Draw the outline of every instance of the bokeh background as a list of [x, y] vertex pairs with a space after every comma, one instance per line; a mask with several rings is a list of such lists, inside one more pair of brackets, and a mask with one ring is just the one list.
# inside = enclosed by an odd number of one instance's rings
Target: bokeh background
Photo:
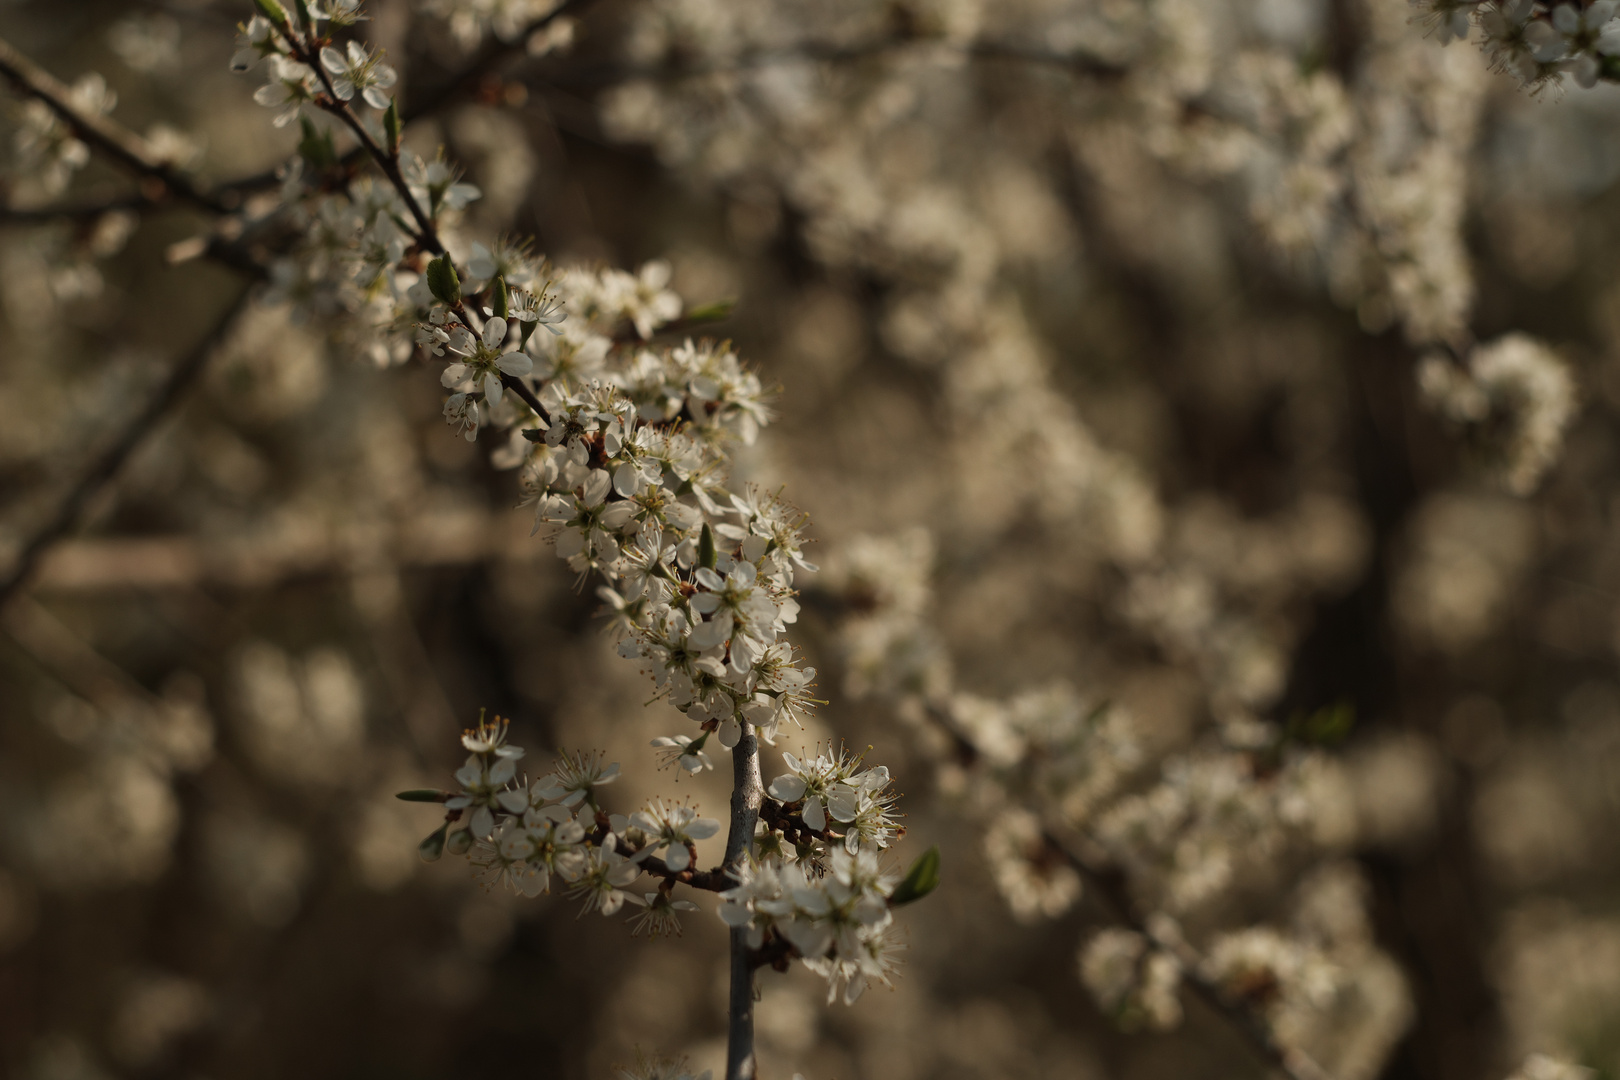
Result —
[[[1345, 770], [1348, 832], [1331, 865], [1364, 891], [1368, 936], [1403, 972], [1379, 1051], [1347, 1076], [1483, 1080], [1544, 1049], [1620, 1076], [1620, 502], [1620, 91], [1523, 94], [1468, 46], [1426, 42], [1401, 3], [1295, 0], [1181, 6], [1093, 3], [744, 5], [607, 0], [581, 8], [572, 45], [549, 39], [505, 54], [489, 78], [431, 97], [471, 56], [447, 4], [373, 0], [365, 35], [387, 47], [418, 120], [406, 141], [430, 154], [441, 143], [483, 190], [462, 232], [527, 234], [558, 263], [667, 261], [687, 302], [738, 301], [722, 332], [779, 392], [776, 423], [736, 460], [737, 480], [778, 487], [811, 514], [822, 576], [806, 579], [801, 639], [830, 702], [783, 750], [840, 738], [889, 766], [906, 795], [906, 858], [939, 843], [945, 885], [903, 915], [910, 946], [897, 988], [829, 1008], [813, 975], [767, 976], [758, 1022], [764, 1077], [1216, 1077], [1262, 1072], [1241, 1041], [1198, 1005], [1173, 1035], [1119, 1034], [1077, 981], [1075, 951], [1103, 916], [1085, 901], [1057, 918], [1015, 919], [991, 881], [979, 822], [940, 780], [933, 749], [860, 664], [854, 572], [880, 541], [933, 590], [909, 598], [960, 690], [992, 701], [1060, 681], [1129, 710], [1151, 763], [1244, 716], [1280, 723], [1345, 704], [1356, 723], [1330, 752]], [[457, 860], [422, 865], [414, 850], [436, 819], [392, 792], [444, 782], [460, 760], [455, 735], [487, 706], [540, 763], [556, 748], [600, 748], [625, 765], [618, 810], [671, 785], [720, 817], [726, 780], [658, 773], [646, 742], [680, 727], [599, 631], [598, 602], [530, 532], [513, 477], [442, 424], [438, 380], [418, 361], [379, 372], [328, 322], [253, 302], [198, 382], [2, 615], [0, 669], [0, 1073], [37, 1080], [131, 1077], [607, 1076], [642, 1050], [723, 1056], [725, 934], [705, 909], [678, 940], [646, 941], [567, 902], [484, 892]], [[0, 214], [0, 548], [16, 552], [161, 378], [247, 287], [229, 268], [168, 255], [208, 222], [169, 206], [58, 223]], [[1519, 330], [1552, 344], [1574, 372], [1581, 403], [1558, 460], [1534, 494], [1509, 495], [1420, 398], [1397, 303], [1334, 269], [1328, 242], [1284, 245], [1266, 192], [1366, 165], [1336, 157], [1305, 179], [1285, 171], [1310, 108], [1278, 119], [1220, 80], [1265, 63], [1312, 92], [1336, 78], [1351, 124], [1444, 164], [1418, 176], [1421, 253], [1459, 241], [1467, 324], [1480, 341]], [[115, 115], [220, 182], [275, 169], [295, 148], [225, 65], [245, 1], [7, 0], [0, 33], [66, 81], [98, 71], [117, 95]], [[983, 39], [1084, 52], [1090, 66], [930, 50], [967, 20]], [[1161, 137], [1209, 118], [1267, 136], [1199, 154]], [[92, 202], [133, 188], [115, 168], [94, 160], [60, 198]], [[1205, 33], [1203, 59], [1161, 55], [1172, 25]], [[1403, 93], [1421, 122], [1378, 129], [1379, 109]], [[47, 202], [20, 179], [6, 193], [14, 209]], [[1201, 62], [1213, 87], [1173, 87]]]

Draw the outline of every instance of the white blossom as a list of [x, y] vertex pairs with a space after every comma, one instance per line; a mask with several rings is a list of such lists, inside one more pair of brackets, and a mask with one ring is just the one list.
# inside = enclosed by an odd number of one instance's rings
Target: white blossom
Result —
[[398, 76], [393, 68], [372, 55], [358, 41], [350, 40], [342, 52], [330, 46], [323, 47], [320, 53], [321, 65], [332, 75], [332, 91], [340, 100], [349, 101], [358, 91], [368, 104], [377, 109], [387, 109], [391, 100], [385, 91], [395, 85]]

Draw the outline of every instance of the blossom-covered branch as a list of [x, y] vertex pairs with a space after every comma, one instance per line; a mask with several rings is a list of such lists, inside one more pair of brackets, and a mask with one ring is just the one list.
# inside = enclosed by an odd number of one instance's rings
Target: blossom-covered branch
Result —
[[1480, 45], [1493, 69], [1511, 74], [1526, 88], [1536, 92], [1554, 84], [1567, 72], [1581, 87], [1590, 89], [1600, 81], [1620, 81], [1620, 26], [1613, 21], [1620, 6], [1615, 0], [1593, 0], [1589, 3], [1546, 3], [1535, 0], [1411, 0], [1415, 20], [1442, 45], [1468, 39], [1476, 25], [1480, 32]]
[[[243, 72], [264, 64], [268, 78], [254, 98], [304, 130], [303, 153], [285, 188], [288, 219], [304, 227], [304, 241], [274, 264], [272, 297], [349, 325], [353, 339], [381, 365], [424, 354], [443, 360], [444, 418], [470, 442], [486, 429], [501, 433], [495, 463], [519, 469], [536, 524], [580, 578], [601, 577], [621, 655], [635, 662], [696, 729], [654, 741], [666, 764], [692, 772], [710, 768], [709, 741], [733, 753], [734, 788], [725, 858], [712, 870], [698, 870], [696, 845], [721, 827], [686, 804], [653, 798], [629, 815], [609, 813], [598, 791], [618, 778], [619, 767], [590, 752], [564, 756], [550, 774], [527, 780], [516, 771], [524, 752], [506, 741], [506, 722], [481, 723], [462, 737], [469, 754], [452, 792], [408, 791], [406, 798], [444, 803], [447, 821], [421, 845], [422, 855], [466, 854], [487, 881], [533, 896], [564, 886], [587, 912], [639, 907], [636, 932], [679, 933], [678, 884], [723, 893], [721, 915], [733, 929], [728, 1076], [753, 1076], [752, 996], [755, 969], [800, 959], [852, 1002], [870, 980], [886, 981], [894, 947], [887, 934], [896, 881], [878, 867], [878, 855], [898, 837], [887, 770], [830, 750], [771, 783], [766, 821], [757, 747], [814, 704], [812, 677], [784, 635], [798, 615], [793, 575], [816, 569], [803, 555], [805, 516], [776, 493], [725, 489], [731, 444], [752, 442], [770, 416], [761, 384], [726, 343], [692, 340], [654, 347], [650, 339], [683, 316], [665, 264], [651, 263], [636, 276], [614, 270], [552, 269], [522, 242], [505, 239], [447, 251], [459, 211], [482, 194], [446, 161], [402, 153], [394, 71], [359, 42], [337, 43], [319, 24], [342, 25], [359, 17], [353, 4], [297, 5], [296, 14], [269, 0], [257, 0], [261, 12], [243, 25], [232, 67]], [[330, 140], [305, 113], [333, 114], [354, 134], [386, 182], [345, 176]], [[630, 889], [645, 872], [660, 881], [653, 893]], [[383, 111], [381, 131], [356, 106]], [[700, 310], [685, 317], [692, 326], [714, 317]]]

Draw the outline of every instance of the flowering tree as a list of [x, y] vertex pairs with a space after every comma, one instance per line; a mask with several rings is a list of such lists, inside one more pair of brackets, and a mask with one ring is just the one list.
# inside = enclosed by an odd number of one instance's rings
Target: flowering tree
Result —
[[[1166, 1], [1124, 11], [1085, 3], [1004, 13], [976, 5], [637, 5], [617, 14], [607, 51], [573, 50], [588, 4], [437, 0], [364, 12], [357, 0], [253, 0], [228, 66], [263, 81], [252, 94], [269, 131], [296, 132], [297, 153], [271, 172], [206, 183], [181, 132], [135, 133], [110, 117], [116, 98], [98, 76], [67, 86], [2, 42], [0, 68], [20, 94], [16, 223], [77, 222], [51, 295], [72, 310], [141, 216], [180, 203], [207, 222], [166, 250], [176, 266], [206, 260], [244, 279], [226, 313], [25, 540], [0, 597], [18, 600], [21, 640], [61, 640], [20, 592], [47, 556], [253, 310], [277, 309], [379, 369], [425, 367], [440, 377], [443, 422], [487, 456], [572, 576], [603, 602], [614, 646], [685, 719], [651, 745], [669, 775], [696, 781], [731, 754], [729, 813], [724, 821], [666, 793], [643, 799], [601, 749], [568, 750], [533, 775], [500, 716], [467, 729], [453, 786], [401, 792], [446, 812], [419, 852], [466, 856], [484, 885], [524, 896], [567, 891], [585, 913], [630, 914], [634, 935], [672, 936], [706, 891], [727, 931], [726, 1078], [755, 1076], [755, 1004], [762, 972], [802, 966], [825, 980], [828, 1004], [892, 982], [902, 907], [939, 883], [938, 848], [900, 866], [888, 850], [903, 835], [891, 773], [822, 730], [797, 628], [837, 659], [847, 698], [867, 702], [954, 819], [977, 824], [985, 867], [1015, 921], [1056, 920], [1087, 898], [1100, 913], [1071, 963], [1101, 1014], [1129, 1032], [1180, 1028], [1189, 1001], [1293, 1080], [1378, 1075], [1424, 1004], [1373, 919], [1356, 853], [1420, 830], [1399, 800], [1366, 794], [1387, 781], [1419, 804], [1441, 785], [1428, 743], [1392, 742], [1358, 760], [1339, 751], [1356, 718], [1348, 702], [1284, 698], [1288, 659], [1307, 634], [1304, 611], [1363, 573], [1369, 528], [1322, 455], [1304, 447], [1289, 461], [1300, 496], [1263, 521], [1191, 497], [1177, 504], [1070, 402], [1037, 342], [1039, 290], [1019, 292], [1031, 266], [1061, 278], [1072, 218], [1165, 310], [1211, 311], [1239, 303], [1191, 217], [1173, 218], [1182, 185], [1207, 185], [1257, 239], [1266, 272], [1354, 312], [1359, 333], [1398, 339], [1405, 378], [1490, 484], [1525, 498], [1556, 468], [1577, 401], [1569, 365], [1538, 338], [1513, 328], [1477, 345], [1463, 183], [1490, 64], [1535, 90], [1607, 80], [1614, 4], [1349, 4], [1334, 63], [1301, 62], [1301, 35]], [[777, 407], [732, 345], [700, 334], [733, 314], [729, 302], [686, 306], [664, 260], [631, 271], [550, 261], [475, 215], [500, 170], [474, 185], [449, 146], [486, 146], [491, 163], [530, 140], [448, 108], [469, 99], [492, 111], [550, 93], [555, 117], [585, 88], [601, 92], [592, 137], [641, 145], [692, 189], [727, 192], [738, 234], [768, 237], [793, 218], [797, 260], [862, 280], [884, 350], [926, 378], [942, 439], [885, 416], [880, 435], [899, 461], [875, 484], [880, 525], [853, 519], [821, 575], [805, 555], [807, 519], [774, 484], [743, 482], [764, 426], [805, 413], [790, 395]], [[1190, 684], [1187, 731], [1103, 692], [1128, 648], [1083, 679], [995, 681], [944, 627], [951, 575], [989, 580], [1035, 622], [1050, 596], [1108, 594], [1105, 632], [1074, 631], [1077, 655], [1127, 636]], [[1446, 643], [1516, 559], [1514, 505], [1472, 497], [1432, 511], [1438, 555], [1413, 555], [1408, 623]], [[251, 756], [303, 782], [330, 783], [272, 703], [289, 694], [328, 735], [343, 664], [247, 649], [239, 663]], [[400, 11], [431, 19], [461, 52], [429, 93], [383, 49]], [[182, 737], [140, 736], [144, 765], [97, 792], [140, 791], [190, 770]], [[138, 179], [134, 192], [61, 201], [96, 154]], [[1290, 392], [1303, 431], [1346, 398], [1326, 379]], [[1486, 584], [1435, 584], [1448, 542], [1461, 543]], [[122, 22], [120, 56], [155, 56], [164, 23]], [[871, 387], [822, 402], [843, 423], [879, 397]], [[798, 316], [807, 340], [841, 321], [835, 299]], [[1424, 39], [1465, 39], [1479, 26], [1487, 63]], [[1580, 1074], [1539, 1055], [1521, 1068], [1533, 1080]], [[625, 1076], [685, 1076], [678, 1059], [655, 1058]], [[807, 729], [833, 738], [772, 755], [760, 751]], [[994, 153], [948, 156], [942, 146], [995, 140]], [[385, 610], [400, 588], [384, 579], [366, 603]], [[724, 854], [706, 866], [699, 846], [725, 831]], [[402, 677], [426, 650], [408, 644]], [[998, 127], [1002, 98], [1019, 123]], [[907, 524], [889, 537], [849, 533]]]

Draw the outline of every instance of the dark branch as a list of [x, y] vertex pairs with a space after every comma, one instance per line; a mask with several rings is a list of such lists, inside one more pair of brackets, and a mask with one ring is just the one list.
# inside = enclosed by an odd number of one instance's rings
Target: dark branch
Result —
[[113, 444], [106, 449], [74, 486], [51, 519], [25, 544], [6, 578], [0, 582], [0, 610], [25, 585], [45, 551], [77, 526], [87, 505], [117, 474], [127, 459], [180, 400], [201, 374], [210, 358], [229, 333], [248, 302], [250, 288], [244, 287], [230, 306], [198, 344], [179, 363], [142, 410], [129, 422]]
[[[754, 1046], [753, 977], [756, 966], [747, 941], [747, 927], [733, 927], [730, 932], [730, 972], [726, 1080], [755, 1080], [756, 1062]], [[758, 740], [751, 725], [744, 724], [741, 741], [732, 749], [734, 782], [731, 804], [731, 818], [723, 865], [728, 870], [737, 867], [747, 855], [751, 845], [764, 794], [759, 765]]]

